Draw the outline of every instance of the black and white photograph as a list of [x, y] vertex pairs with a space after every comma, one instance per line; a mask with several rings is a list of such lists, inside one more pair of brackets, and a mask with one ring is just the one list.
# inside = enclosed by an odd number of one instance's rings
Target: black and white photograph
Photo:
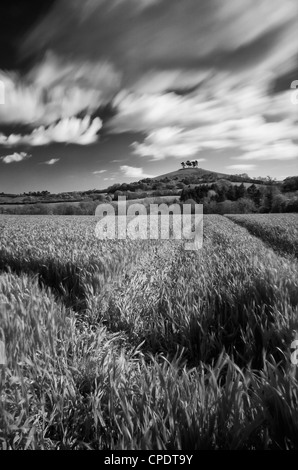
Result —
[[1, 0], [0, 7], [0, 450], [100, 450], [98, 465], [138, 467], [149, 465], [181, 465], [199, 468], [200, 451], [249, 450], [298, 450], [298, 0]]

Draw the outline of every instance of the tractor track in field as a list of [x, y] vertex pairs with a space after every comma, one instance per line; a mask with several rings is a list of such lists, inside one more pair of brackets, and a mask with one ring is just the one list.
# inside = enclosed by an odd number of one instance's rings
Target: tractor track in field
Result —
[[131, 328], [135, 328], [136, 323], [150, 318], [152, 310], [156, 309], [162, 297], [162, 288], [172, 282], [172, 280], [177, 274], [179, 267], [179, 263], [180, 253], [183, 248], [181, 242], [166, 241], [156, 242], [148, 247], [144, 246], [144, 252], [138, 256], [131, 269], [125, 270], [119, 278], [105, 284], [103, 291], [98, 297], [94, 296], [93, 301], [89, 305], [89, 315], [97, 311], [96, 318], [113, 331], [126, 330], [128, 333]]

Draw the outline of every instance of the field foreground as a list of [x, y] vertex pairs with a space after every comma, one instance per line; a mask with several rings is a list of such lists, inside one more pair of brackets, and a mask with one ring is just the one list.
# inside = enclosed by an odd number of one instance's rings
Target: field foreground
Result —
[[291, 345], [298, 331], [298, 293], [297, 260], [298, 216], [291, 214], [263, 214], [255, 216], [204, 216], [204, 243], [201, 251], [185, 251], [181, 241], [100, 241], [95, 238], [95, 217], [15, 216], [0, 216], [0, 339], [4, 343], [7, 363], [0, 367], [0, 449], [141, 449], [158, 450], [241, 449], [298, 449], [298, 376]]

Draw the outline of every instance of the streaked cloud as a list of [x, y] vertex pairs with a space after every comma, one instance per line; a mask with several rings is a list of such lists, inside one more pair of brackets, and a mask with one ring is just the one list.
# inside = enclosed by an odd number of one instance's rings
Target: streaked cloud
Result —
[[123, 72], [123, 86], [132, 89], [149, 71], [167, 69], [221, 69], [234, 71], [249, 70], [252, 76], [255, 71], [273, 70], [282, 64], [284, 68], [292, 67], [290, 61], [297, 55], [296, 45], [297, 17], [296, 0], [258, 0], [230, 0], [226, 2], [219, 0], [162, 0], [91, 0], [82, 2], [81, 0], [66, 0], [56, 3], [53, 9], [42, 22], [38, 24], [24, 43], [24, 53], [29, 51], [39, 53], [45, 50], [51, 50], [59, 56], [86, 57], [93, 61], [108, 57], [115, 67]]
[[107, 170], [101, 170], [97, 171], [93, 171], [93, 174], [96, 175], [105, 173]]
[[57, 123], [49, 126], [50, 127], [41, 126], [33, 130], [32, 134], [23, 135], [11, 134], [7, 136], [0, 134], [0, 144], [7, 146], [14, 146], [22, 144], [33, 146], [40, 146], [47, 145], [54, 142], [59, 143], [72, 143], [80, 145], [88, 145], [97, 141], [98, 137], [97, 135], [102, 126], [102, 121], [98, 118], [91, 120], [90, 116], [86, 116], [82, 119], [73, 117], [64, 119]]
[[235, 159], [240, 160], [261, 160], [265, 161], [276, 160], [284, 161], [289, 160], [298, 160], [298, 144], [290, 140], [282, 139], [276, 142], [273, 142], [269, 145], [264, 146], [257, 148], [253, 146], [251, 151], [249, 151], [238, 157], [235, 157]]
[[[169, 157], [188, 158], [194, 155], [202, 148], [198, 136], [192, 131], [185, 132], [181, 129], [173, 127], [169, 127], [167, 128], [162, 128], [151, 133], [148, 136], [143, 143], [134, 142], [132, 145], [134, 153], [142, 157], [150, 157], [154, 160], [160, 160]], [[203, 161], [206, 159], [200, 159], [197, 161]]]
[[14, 123], [29, 124], [35, 127], [41, 125], [49, 125], [54, 123], [58, 120], [62, 120], [76, 116], [80, 112], [91, 115], [99, 106], [109, 102], [119, 88], [120, 82], [120, 75], [108, 61], [93, 62], [81, 60], [66, 61], [52, 53], [46, 55], [42, 62], [36, 65], [26, 76], [21, 77], [16, 73], [0, 72], [0, 81], [4, 84], [5, 94], [5, 104], [0, 107], [0, 125]]
[[[194, 93], [184, 97], [170, 93], [162, 95], [135, 95], [131, 94], [118, 97], [119, 103], [119, 111], [116, 117], [112, 119], [111, 126], [115, 126], [115, 132], [128, 131], [134, 128], [147, 134], [143, 142], [135, 142], [133, 146], [135, 154], [156, 159], [171, 157], [177, 158], [194, 156], [199, 157], [199, 152], [210, 150], [234, 149], [240, 155], [247, 154], [247, 158], [255, 156], [250, 152], [260, 150], [262, 154], [272, 155], [272, 159], [282, 159], [287, 155], [295, 153], [294, 148], [298, 151], [297, 132], [297, 116], [290, 104], [290, 92], [281, 93], [277, 100], [267, 94], [263, 80], [253, 86], [247, 83], [236, 86], [227, 78], [222, 77], [221, 88], [215, 87], [213, 90], [209, 83], [206, 90], [203, 86], [200, 94]], [[279, 156], [275, 149], [271, 152], [273, 143], [276, 143], [278, 150], [282, 148], [285, 140], [287, 150], [291, 145], [291, 151], [280, 151]]]

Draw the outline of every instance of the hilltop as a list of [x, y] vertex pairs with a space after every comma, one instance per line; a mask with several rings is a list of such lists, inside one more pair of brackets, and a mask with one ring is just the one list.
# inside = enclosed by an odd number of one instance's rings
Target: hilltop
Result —
[[226, 177], [230, 178], [233, 176], [226, 174], [212, 171], [201, 168], [184, 168], [186, 169], [180, 168], [182, 169], [165, 174], [152, 178], [154, 180], [161, 180], [165, 178], [173, 179], [173, 180], [177, 179], [181, 180], [188, 177], [194, 178], [193, 177], [201, 179], [203, 183], [207, 180], [209, 181], [210, 177], [214, 179], [226, 178]]

